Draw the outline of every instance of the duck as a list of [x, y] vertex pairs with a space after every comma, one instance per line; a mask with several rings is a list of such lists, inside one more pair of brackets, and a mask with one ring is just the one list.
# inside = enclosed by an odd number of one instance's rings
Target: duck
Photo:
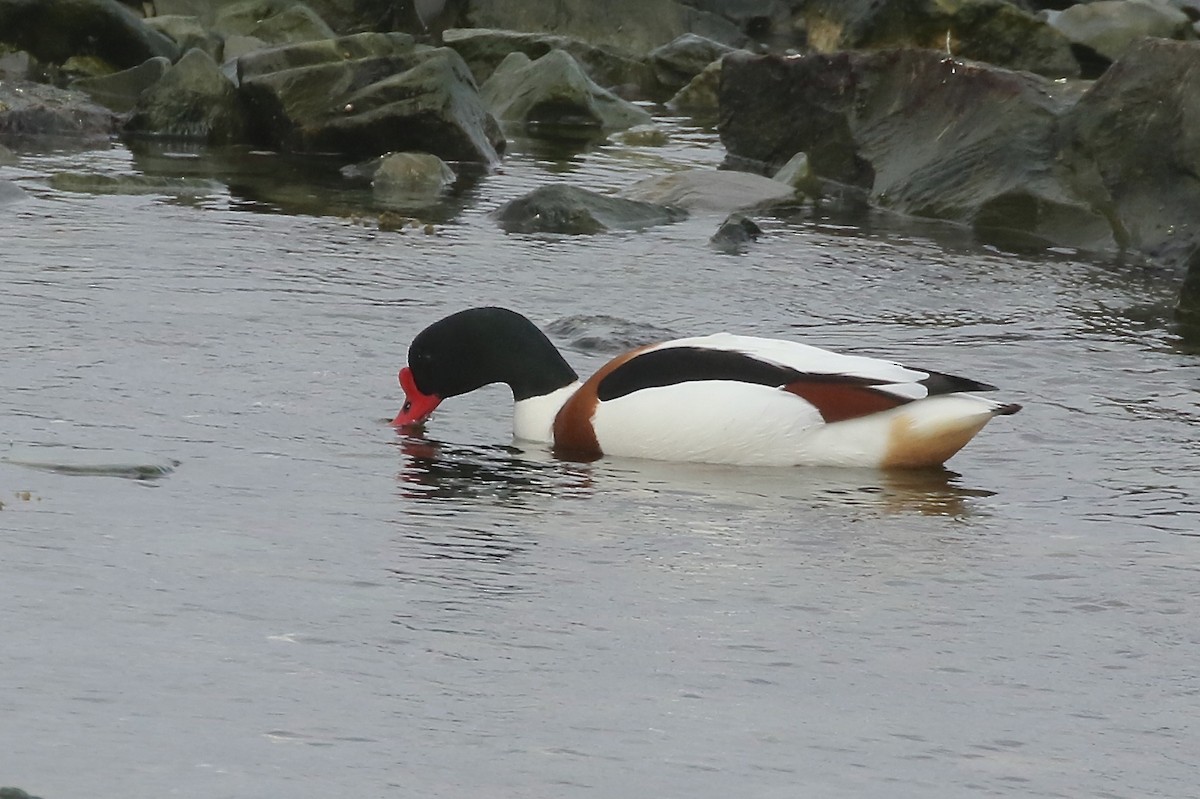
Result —
[[403, 432], [419, 431], [443, 401], [495, 383], [507, 384], [513, 395], [513, 432], [515, 440], [549, 445], [557, 456], [586, 462], [608, 456], [755, 466], [830, 466], [892, 469], [941, 467], [995, 417], [1014, 414], [1022, 407], [978, 395], [996, 387], [967, 378], [855, 354], [841, 354], [795, 341], [724, 333], [671, 340], [639, 347], [614, 358], [583, 381], [547, 336], [526, 316], [498, 306], [461, 310], [429, 325], [411, 341], [407, 364], [397, 375], [406, 399], [391, 424]]

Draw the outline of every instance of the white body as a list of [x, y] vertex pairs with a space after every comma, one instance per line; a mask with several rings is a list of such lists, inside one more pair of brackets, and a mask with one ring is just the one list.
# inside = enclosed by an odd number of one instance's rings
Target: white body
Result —
[[[843, 355], [788, 341], [721, 334], [666, 342], [649, 350], [683, 346], [737, 351], [809, 374], [845, 375], [885, 381], [872, 388], [912, 401], [886, 411], [828, 424], [813, 404], [780, 388], [730, 380], [700, 380], [638, 390], [619, 398], [598, 403], [591, 422], [603, 454], [671, 460], [770, 466], [801, 465], [861, 466], [922, 465], [922, 455], [938, 464], [955, 453], [1005, 405], [971, 394], [946, 394], [928, 397], [926, 387], [917, 382], [928, 374], [887, 361], [860, 356]], [[553, 443], [553, 423], [560, 408], [581, 386], [577, 383], [552, 393], [516, 403], [513, 434], [519, 439]]]

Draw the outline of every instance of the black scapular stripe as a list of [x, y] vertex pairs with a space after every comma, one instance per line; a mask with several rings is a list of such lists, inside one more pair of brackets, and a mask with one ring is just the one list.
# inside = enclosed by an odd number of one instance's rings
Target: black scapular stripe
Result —
[[995, 386], [966, 378], [925, 370], [920, 370], [926, 372], [929, 376], [918, 381], [922, 385], [926, 386], [929, 396], [951, 393], [962, 392], [991, 391], [996, 390]]
[[639, 390], [695, 381], [724, 380], [778, 387], [800, 380], [823, 382], [848, 382], [863, 386], [878, 385], [880, 381], [841, 375], [809, 374], [791, 368], [770, 363], [740, 352], [689, 347], [671, 347], [642, 354], [615, 369], [601, 380], [597, 387], [597, 396], [602, 401], [613, 400]]

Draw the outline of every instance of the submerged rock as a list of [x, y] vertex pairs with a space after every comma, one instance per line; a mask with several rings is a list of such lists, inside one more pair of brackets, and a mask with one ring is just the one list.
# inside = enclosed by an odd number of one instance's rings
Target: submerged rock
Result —
[[564, 184], [555, 184], [541, 187], [526, 195], [507, 203], [494, 213], [502, 228], [509, 233], [531, 233], [540, 232], [574, 234], [591, 234], [620, 229], [639, 229], [680, 220], [686, 217], [686, 210], [620, 198], [606, 196], [584, 189]]
[[785, 183], [750, 173], [723, 170], [691, 169], [650, 177], [637, 182], [622, 191], [622, 197], [663, 205], [677, 206], [686, 209], [725, 212], [783, 204], [797, 200], [795, 190]]
[[732, 255], [740, 254], [748, 250], [750, 245], [762, 234], [762, 229], [751, 219], [740, 214], [733, 214], [723, 222], [716, 232], [709, 240], [709, 245], [719, 252]]
[[125, 131], [131, 133], [195, 140], [213, 144], [228, 144], [246, 140], [246, 129], [236, 95], [235, 87], [206, 52], [194, 48], [166, 71], [162, 78], [139, 95], [133, 114], [125, 126]]
[[376, 199], [386, 206], [403, 208], [426, 204], [435, 199], [456, 181], [456, 174], [443, 160], [432, 154], [419, 152], [391, 153], [378, 160], [373, 171], [371, 181], [373, 193]]
[[28, 51], [44, 62], [61, 63], [76, 55], [95, 55], [121, 69], [135, 66], [152, 57], [179, 58], [179, 49], [171, 39], [145, 25], [139, 17], [117, 0], [0, 0], [0, 40]]
[[204, 195], [223, 191], [225, 186], [217, 181], [190, 177], [146, 175], [122, 175], [116, 176], [97, 173], [57, 173], [50, 176], [47, 184], [58, 190], [93, 194], [112, 195], [150, 194], [177, 195]]
[[533, 62], [521, 52], [509, 55], [482, 86], [481, 95], [496, 118], [502, 121], [524, 124], [532, 133], [548, 136], [619, 130], [651, 122], [650, 114], [599, 86], [590, 79], [574, 59], [564, 51], [554, 50]]
[[73, 476], [119, 477], [128, 479], [147, 480], [158, 479], [172, 474], [180, 461], [159, 458], [145, 453], [61, 446], [35, 446], [9, 450], [0, 460], [10, 464], [27, 468]]

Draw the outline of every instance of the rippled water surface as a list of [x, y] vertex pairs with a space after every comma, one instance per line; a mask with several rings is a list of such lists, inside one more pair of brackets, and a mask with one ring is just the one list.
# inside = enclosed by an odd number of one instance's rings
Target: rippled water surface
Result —
[[[767, 234], [743, 256], [718, 255], [705, 243], [720, 219], [706, 216], [649, 231], [576, 238], [504, 236], [486, 214], [504, 200], [555, 179], [605, 191], [678, 165], [715, 166], [724, 156], [713, 136], [673, 122], [674, 144], [662, 149], [607, 146], [559, 160], [524, 143], [502, 168], [432, 214], [434, 231], [380, 232], [349, 213], [361, 200], [332, 182], [305, 187], [265, 155], [257, 177], [179, 196], [74, 193], [51, 187], [54, 172], [205, 172], [210, 161], [185, 153], [132, 156], [127, 149], [25, 155], [0, 171], [29, 195], [0, 207], [0, 385], [4, 386], [0, 460], [0, 780], [45, 797], [434, 797], [1194, 797], [1200, 709], [1200, 443], [1200, 358], [1176, 341], [1167, 322], [1175, 283], [1152, 270], [1048, 253], [1017, 255], [975, 246], [950, 232], [873, 221], [853, 226], [806, 212], [761, 221]], [[494, 388], [446, 403], [424, 438], [400, 437], [386, 424], [402, 401], [395, 377], [412, 334], [445, 313], [475, 304], [508, 304], [548, 327], [581, 372], [638, 339], [729, 329], [895, 358], [992, 382], [1026, 411], [995, 422], [941, 473], [909, 475], [837, 470], [753, 469], [611, 460], [579, 465], [511, 447], [506, 392]]]

